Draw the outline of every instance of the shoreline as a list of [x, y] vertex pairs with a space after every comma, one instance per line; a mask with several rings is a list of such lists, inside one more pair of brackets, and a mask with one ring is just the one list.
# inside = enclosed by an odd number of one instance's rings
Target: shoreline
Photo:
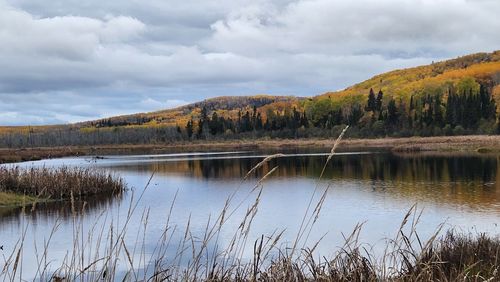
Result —
[[[240, 150], [270, 150], [312, 148], [319, 149], [331, 149], [336, 139], [310, 139], [267, 139], [245, 140], [227, 140], [223, 141], [217, 140], [198, 140], [191, 142], [181, 142], [170, 144], [151, 144], [131, 145], [127, 144], [113, 145], [83, 146], [43, 147], [12, 149], [0, 148], [0, 163], [11, 163], [72, 156], [87, 156], [115, 154], [119, 155], [136, 154], [153, 154], [183, 152], [198, 152]], [[357, 150], [378, 151], [391, 151], [400, 153], [409, 152], [467, 152], [490, 153], [500, 153], [500, 135], [489, 136], [485, 135], [472, 135], [469, 136], [410, 137], [406, 138], [353, 139], [343, 139], [339, 146], [339, 151], [353, 151]]]

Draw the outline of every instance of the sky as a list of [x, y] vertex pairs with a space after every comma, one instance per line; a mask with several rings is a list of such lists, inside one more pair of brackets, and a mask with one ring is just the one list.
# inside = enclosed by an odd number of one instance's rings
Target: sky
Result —
[[487, 52], [500, 49], [500, 1], [496, 0], [198, 0], [173, 1], [169, 0], [0, 0], [0, 125], [53, 124], [75, 122], [117, 115], [166, 109], [216, 96], [264, 94], [310, 96], [341, 89], [386, 71], [425, 64], [476, 52]]

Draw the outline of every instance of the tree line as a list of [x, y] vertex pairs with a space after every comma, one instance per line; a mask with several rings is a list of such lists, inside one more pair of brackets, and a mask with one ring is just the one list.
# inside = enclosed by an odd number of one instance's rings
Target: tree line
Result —
[[[370, 88], [365, 104], [353, 103], [348, 106], [344, 105], [336, 106], [327, 98], [315, 101], [300, 110], [294, 107], [291, 111], [277, 112], [268, 112], [264, 121], [260, 112], [254, 107], [253, 111], [239, 112], [238, 118], [234, 120], [218, 116], [217, 112], [213, 112], [212, 117], [208, 116], [204, 107], [198, 120], [190, 119], [185, 128], [186, 134], [189, 139], [205, 139], [219, 135], [232, 135], [253, 132], [261, 136], [268, 136], [273, 133], [280, 132], [279, 137], [295, 138], [300, 137], [326, 137], [337, 134], [341, 127], [351, 125], [350, 136], [362, 138], [392, 136], [397, 137], [477, 134], [495, 134], [500, 133], [500, 127], [497, 121], [496, 104], [490, 92], [484, 85], [479, 84], [475, 85], [475, 81], [468, 81], [466, 85], [458, 88], [449, 86], [445, 95], [440, 91], [411, 96], [409, 101], [392, 97], [385, 98], [383, 91], [379, 90], [376, 94], [374, 90]], [[179, 127], [178, 132], [184, 131]]]
[[106, 126], [111, 122], [105, 119], [100, 121], [98, 126], [83, 128], [68, 126], [56, 130], [36, 131], [31, 130], [27, 133], [0, 134], [0, 147], [18, 148], [23, 147], [114, 144], [134, 144], [163, 143], [194, 140], [200, 140], [254, 138], [302, 138], [315, 137], [326, 138], [336, 136], [345, 125], [350, 125], [349, 136], [360, 138], [383, 137], [433, 136], [475, 134], [500, 134], [500, 129], [496, 109], [496, 104], [491, 92], [491, 87], [478, 83], [473, 79], [463, 79], [457, 84], [450, 84], [434, 89], [425, 89], [420, 93], [405, 97], [386, 96], [382, 90], [370, 89], [364, 98], [343, 103], [335, 103], [329, 98], [310, 99], [296, 106], [283, 107], [282, 111], [271, 107], [241, 108], [235, 117], [224, 115], [225, 111], [209, 110], [203, 105], [199, 114], [193, 116], [184, 124], [173, 126], [159, 124], [154, 126]]
[[[202, 107], [199, 119], [195, 121], [192, 117], [187, 123], [185, 127], [185, 132], [188, 138], [208, 138], [212, 136], [223, 134], [229, 135], [246, 133], [250, 132], [273, 131], [290, 130], [295, 132], [298, 128], [310, 126], [305, 112], [299, 112], [295, 106], [291, 111], [280, 112], [268, 111], [267, 116], [265, 120], [255, 105], [252, 111], [238, 112], [237, 118], [233, 119], [219, 116], [215, 110], [209, 117], [206, 107]], [[183, 133], [182, 129], [178, 126], [178, 132]]]

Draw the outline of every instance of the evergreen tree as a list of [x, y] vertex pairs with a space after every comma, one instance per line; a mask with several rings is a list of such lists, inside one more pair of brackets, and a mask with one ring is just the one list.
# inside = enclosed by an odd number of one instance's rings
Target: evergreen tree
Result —
[[201, 112], [198, 125], [198, 131], [197, 133], [199, 138], [202, 137], [202, 134], [207, 127], [208, 129], [208, 125], [209, 119], [207, 110], [205, 106], [203, 106], [201, 110]]
[[444, 119], [442, 109], [442, 105], [441, 101], [442, 101], [441, 95], [439, 95], [434, 98], [433, 109], [433, 120], [434, 124], [438, 126], [438, 127], [442, 127], [444, 122]]
[[253, 106], [252, 117], [251, 121], [252, 127], [255, 130], [257, 118], [257, 108], [255, 105]]
[[491, 95], [481, 83], [479, 93], [480, 98], [481, 116], [483, 119], [488, 120], [495, 119], [496, 115], [496, 104], [494, 99], [492, 99]]
[[301, 116], [300, 125], [306, 128], [309, 127], [309, 121], [305, 112], [303, 112]]
[[398, 107], [397, 109], [396, 103], [394, 99], [391, 99], [388, 104], [387, 107], [387, 120], [391, 125], [395, 125], [397, 123], [399, 114], [398, 111]]
[[250, 131], [253, 129], [252, 126], [251, 121], [250, 114], [247, 110], [245, 114], [241, 118], [241, 123], [240, 128], [241, 126], [241, 131], [244, 132]]
[[358, 122], [361, 118], [363, 114], [361, 106], [358, 104], [354, 104], [351, 109], [351, 111], [347, 118], [348, 124], [352, 126], [357, 124]]
[[236, 133], [242, 132], [242, 114], [240, 109], [238, 112], [238, 117], [236, 123]]
[[193, 121], [192, 119], [188, 121], [186, 125], [186, 132], [188, 136], [188, 138], [191, 138], [193, 134], [193, 130], [194, 124], [193, 126]]
[[220, 132], [219, 118], [217, 114], [218, 113], [214, 111], [212, 115], [212, 117], [208, 124], [209, 130], [212, 135], [215, 135]]
[[291, 124], [292, 129], [294, 129], [294, 130], [300, 127], [301, 120], [301, 116], [299, 112], [297, 110], [295, 106], [293, 109], [290, 125]]
[[453, 126], [457, 125], [458, 121], [459, 110], [458, 103], [458, 96], [453, 93], [451, 89], [448, 90], [448, 95], [446, 105], [446, 123], [452, 126]]
[[406, 110], [406, 105], [403, 99], [400, 99], [399, 101], [398, 112], [399, 116], [398, 118], [398, 122], [400, 126], [400, 130], [403, 131], [404, 131], [405, 135], [407, 135], [407, 132], [406, 132], [409, 128], [409, 118], [408, 114]]
[[369, 112], [370, 111], [375, 111], [376, 109], [376, 100], [375, 95], [372, 88], [370, 90], [366, 107], [365, 106], [365, 111]]
[[258, 130], [262, 130], [263, 128], [263, 124], [262, 117], [260, 113], [261, 112], [258, 112], [256, 118], [255, 129]]
[[382, 110], [382, 106], [383, 94], [382, 90], [379, 90], [378, 94], [377, 95], [375, 106], [376, 106], [375, 110], [380, 112]]

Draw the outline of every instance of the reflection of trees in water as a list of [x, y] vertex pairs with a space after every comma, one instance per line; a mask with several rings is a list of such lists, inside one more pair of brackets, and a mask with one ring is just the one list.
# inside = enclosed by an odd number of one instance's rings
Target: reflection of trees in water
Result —
[[[469, 157], [455, 157], [451, 156], [445, 157], [415, 156], [408, 158], [399, 157], [391, 154], [376, 154], [374, 155], [360, 155], [338, 156], [332, 160], [325, 172], [325, 178], [346, 178], [377, 181], [429, 182], [458, 181], [462, 182], [475, 181], [480, 181], [487, 182], [494, 181], [497, 173], [497, 158]], [[313, 164], [301, 161], [297, 162], [298, 166], [303, 167], [304, 172], [309, 176], [317, 177], [324, 163], [324, 159], [317, 158]]]
[[[337, 155], [332, 159], [325, 172], [323, 179], [347, 179], [371, 183], [373, 188], [380, 190], [391, 186], [390, 192], [398, 195], [423, 197], [454, 201], [461, 203], [492, 203], [500, 201], [500, 178], [498, 184], [496, 179], [500, 176], [497, 157], [473, 155], [441, 155], [437, 156], [417, 154], [409, 155], [379, 154]], [[252, 167], [262, 160], [261, 158], [235, 158], [231, 159], [210, 159], [140, 164], [115, 168], [120, 170], [147, 171], [165, 175], [184, 175], [190, 177], [205, 179], [242, 179]], [[280, 167], [271, 177], [293, 178], [298, 177], [318, 178], [326, 160], [326, 156], [296, 156], [274, 159], [262, 167], [253, 177], [259, 178], [276, 166]]]
[[475, 156], [433, 156], [425, 155], [397, 156], [389, 154], [380, 154], [371, 157], [366, 155], [353, 158], [346, 158], [340, 157], [333, 161], [328, 173], [331, 178], [353, 178], [367, 181], [371, 181], [373, 189], [378, 191], [390, 188], [387, 193], [392, 196], [410, 197], [437, 202], [450, 203], [480, 207], [485, 206], [494, 207], [500, 200], [500, 183], [496, 180], [500, 176], [498, 172], [497, 157]]
[[[382, 181], [391, 180], [411, 182], [474, 181], [482, 181], [487, 182], [494, 181], [497, 174], [497, 159], [493, 157], [467, 156], [423, 156], [415, 155], [402, 157], [390, 154], [364, 154], [359, 155], [339, 155], [333, 158], [327, 168], [324, 175], [325, 178], [345, 178]], [[119, 166], [114, 168], [120, 170], [140, 172], [150, 172], [154, 171], [159, 174], [170, 175], [175, 174], [207, 179], [218, 178], [240, 179], [245, 176], [247, 172], [261, 160], [260, 158], [235, 158], [231, 159], [216, 159], [190, 160], [170, 162], [142, 163], [130, 166]], [[254, 177], [258, 178], [262, 176], [275, 166], [280, 166], [274, 177], [305, 177], [318, 178], [327, 156], [299, 156], [297, 157], [286, 157], [275, 159], [264, 165], [262, 169], [258, 170]]]
[[0, 224], [10, 222], [19, 222], [20, 224], [22, 217], [27, 218], [33, 222], [40, 222], [52, 218], [58, 218], [63, 221], [66, 221], [72, 219], [73, 215], [79, 216], [83, 214], [96, 214], [109, 208], [113, 204], [123, 199], [124, 195], [122, 193], [115, 195], [103, 195], [88, 197], [80, 199], [75, 199], [73, 207], [70, 200], [64, 201], [49, 202], [43, 203], [37, 203], [33, 208], [33, 206], [10, 208], [0, 208]]

